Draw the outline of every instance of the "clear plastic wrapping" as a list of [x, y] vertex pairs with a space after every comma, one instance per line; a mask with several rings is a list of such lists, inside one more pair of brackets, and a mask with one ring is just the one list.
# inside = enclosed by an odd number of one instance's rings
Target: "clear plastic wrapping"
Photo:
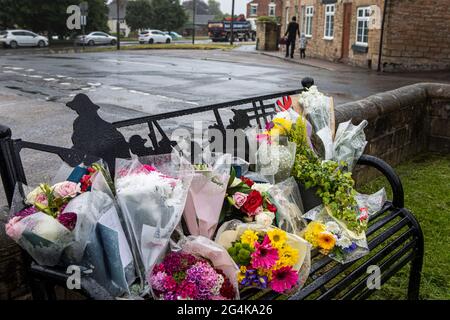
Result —
[[333, 148], [333, 160], [339, 163], [343, 160], [348, 166], [347, 170], [351, 172], [358, 160], [363, 153], [367, 142], [365, 135], [364, 130], [368, 123], [365, 119], [360, 124], [356, 126], [351, 123], [351, 120], [343, 123], [340, 123], [336, 132]]

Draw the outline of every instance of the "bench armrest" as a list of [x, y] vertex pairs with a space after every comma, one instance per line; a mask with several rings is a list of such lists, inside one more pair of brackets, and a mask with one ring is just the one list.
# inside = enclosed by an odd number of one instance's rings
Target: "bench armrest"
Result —
[[392, 189], [393, 195], [393, 206], [397, 208], [404, 208], [404, 194], [403, 187], [401, 181], [399, 177], [392, 167], [384, 161], [374, 156], [368, 155], [362, 155], [359, 159], [357, 163], [359, 165], [366, 165], [374, 168], [383, 174], [387, 179]]

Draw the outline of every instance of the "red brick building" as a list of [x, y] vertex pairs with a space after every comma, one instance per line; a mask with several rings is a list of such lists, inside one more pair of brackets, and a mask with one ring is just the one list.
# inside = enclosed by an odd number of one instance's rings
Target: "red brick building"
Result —
[[281, 20], [283, 0], [253, 0], [247, 4], [247, 18], [256, 18], [262, 16], [268, 16], [277, 18], [279, 22]]
[[301, 29], [308, 38], [307, 55], [333, 61], [337, 61], [368, 68], [389, 71], [450, 69], [450, 11], [449, 0], [296, 0], [283, 0], [282, 7], [282, 33], [293, 15], [297, 16]]

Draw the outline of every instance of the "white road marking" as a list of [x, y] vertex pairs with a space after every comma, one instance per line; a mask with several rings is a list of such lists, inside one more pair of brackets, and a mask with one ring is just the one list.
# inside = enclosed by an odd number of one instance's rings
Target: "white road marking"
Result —
[[88, 82], [87, 84], [91, 86], [97, 87], [102, 85], [102, 83], [94, 83]]
[[71, 85], [71, 83], [63, 82], [64, 83], [60, 83], [60, 84], [65, 86], [70, 85]]
[[56, 81], [56, 79], [54, 78], [45, 78], [42, 80], [47, 81]]

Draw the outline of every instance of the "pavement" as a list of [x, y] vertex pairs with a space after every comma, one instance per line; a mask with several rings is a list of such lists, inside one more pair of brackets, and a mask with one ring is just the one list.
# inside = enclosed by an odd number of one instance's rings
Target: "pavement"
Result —
[[[419, 82], [450, 82], [449, 73], [380, 74], [364, 69], [310, 59], [305, 60], [280, 58], [276, 53], [262, 53], [254, 49], [254, 45], [244, 44], [232, 51], [214, 50], [149, 50], [110, 52], [50, 54], [45, 52], [0, 50], [0, 123], [12, 127], [13, 137], [35, 142], [71, 147], [72, 124], [76, 114], [64, 105], [78, 93], [85, 93], [101, 107], [99, 115], [107, 121], [116, 121], [151, 114], [166, 112], [299, 88], [301, 79], [306, 76], [313, 77], [320, 90], [334, 97], [337, 104], [360, 99], [376, 93]], [[21, 155], [30, 186], [46, 180], [52, 177], [59, 164], [57, 156], [24, 150]], [[194, 120], [211, 121], [211, 114], [200, 114], [193, 117], [169, 120], [162, 123], [165, 128], [191, 127]], [[123, 132], [127, 139], [133, 133], [144, 132], [142, 127], [133, 127]], [[5, 203], [0, 190], [0, 204]]]

